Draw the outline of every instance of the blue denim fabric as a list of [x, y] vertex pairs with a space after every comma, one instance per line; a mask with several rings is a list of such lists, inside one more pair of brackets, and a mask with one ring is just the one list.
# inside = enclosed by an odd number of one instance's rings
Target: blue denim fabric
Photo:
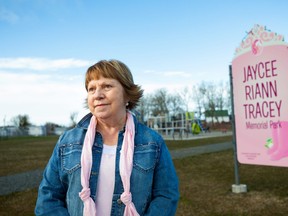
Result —
[[[171, 157], [163, 139], [158, 133], [140, 123], [134, 117], [135, 127], [135, 145], [133, 163], [133, 168], [131, 176], [131, 186], [132, 200], [137, 210], [140, 215], [159, 215], [163, 216], [168, 215], [175, 215], [176, 210], [179, 197], [178, 184], [178, 180]], [[80, 121], [76, 127], [64, 133], [59, 139], [55, 147], [52, 155], [44, 171], [43, 179], [39, 187], [38, 196], [35, 211], [35, 215], [60, 215], [83, 216], [83, 202], [79, 197], [79, 193], [82, 189], [80, 178], [81, 168], [80, 161], [83, 141], [92, 115], [88, 114]], [[120, 195], [124, 192], [119, 170], [119, 165], [120, 153], [124, 132], [124, 130], [119, 133], [116, 157], [115, 184], [112, 205], [111, 215], [116, 216], [123, 215], [125, 206], [120, 199]], [[91, 196], [94, 201], [95, 199], [99, 169], [103, 145], [102, 136], [97, 132], [92, 150], [93, 154], [93, 163], [90, 180]]]

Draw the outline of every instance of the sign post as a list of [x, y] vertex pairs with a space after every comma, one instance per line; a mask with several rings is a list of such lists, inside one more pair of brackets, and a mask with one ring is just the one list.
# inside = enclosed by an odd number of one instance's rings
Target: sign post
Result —
[[230, 83], [231, 101], [232, 114], [231, 115], [232, 128], [233, 136], [233, 141], [234, 161], [234, 168], [235, 180], [235, 184], [232, 185], [232, 192], [236, 193], [240, 193], [247, 192], [247, 186], [244, 184], [240, 184], [239, 168], [238, 163], [237, 154], [236, 135], [235, 120], [234, 107], [233, 82], [232, 70], [232, 66], [230, 64], [229, 69]]

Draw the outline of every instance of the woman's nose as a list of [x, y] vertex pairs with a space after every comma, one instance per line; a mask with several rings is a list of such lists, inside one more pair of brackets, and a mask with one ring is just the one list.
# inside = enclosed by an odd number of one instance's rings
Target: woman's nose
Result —
[[93, 95], [96, 100], [100, 100], [104, 98], [104, 95], [102, 90], [100, 89], [102, 88], [97, 88], [94, 93]]

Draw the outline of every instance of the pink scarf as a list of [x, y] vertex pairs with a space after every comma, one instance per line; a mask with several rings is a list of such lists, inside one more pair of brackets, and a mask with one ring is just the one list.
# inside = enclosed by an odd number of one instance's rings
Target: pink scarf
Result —
[[[133, 164], [134, 144], [135, 128], [132, 113], [127, 112], [126, 128], [123, 141], [122, 148], [120, 152], [120, 160], [119, 164], [120, 170], [120, 174], [124, 189], [124, 191], [120, 197], [121, 201], [125, 204], [124, 216], [138, 216], [136, 209], [132, 201], [132, 196], [130, 190], [130, 177], [132, 172]], [[89, 182], [92, 165], [92, 146], [93, 146], [96, 129], [97, 121], [95, 117], [96, 116], [92, 116], [86, 135], [84, 141], [81, 158], [81, 179], [82, 191], [78, 194], [82, 200], [84, 204], [83, 216], [96, 216], [96, 206], [93, 200], [90, 196], [91, 192], [90, 191]]]

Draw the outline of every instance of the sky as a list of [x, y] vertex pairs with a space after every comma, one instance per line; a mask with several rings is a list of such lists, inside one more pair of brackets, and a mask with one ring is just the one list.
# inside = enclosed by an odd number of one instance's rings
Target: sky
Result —
[[0, 0], [0, 126], [11, 124], [11, 119], [18, 115], [28, 115], [31, 123], [35, 125], [42, 125], [50, 121], [67, 127], [71, 122], [70, 117], [72, 113], [78, 113], [77, 117], [78, 121], [88, 112], [83, 106], [86, 95], [84, 84], [84, 76], [88, 67], [103, 59], [117, 59], [125, 63], [130, 69], [133, 75], [135, 83], [141, 85], [145, 94], [153, 93], [157, 89], [164, 88], [173, 93], [179, 91], [185, 87], [191, 87], [204, 81], [216, 83], [229, 81], [229, 66], [233, 59], [235, 50], [251, 29], [257, 24], [265, 26], [270, 30], [284, 36], [285, 42], [288, 35], [288, 25], [287, 0], [144, 0]]

